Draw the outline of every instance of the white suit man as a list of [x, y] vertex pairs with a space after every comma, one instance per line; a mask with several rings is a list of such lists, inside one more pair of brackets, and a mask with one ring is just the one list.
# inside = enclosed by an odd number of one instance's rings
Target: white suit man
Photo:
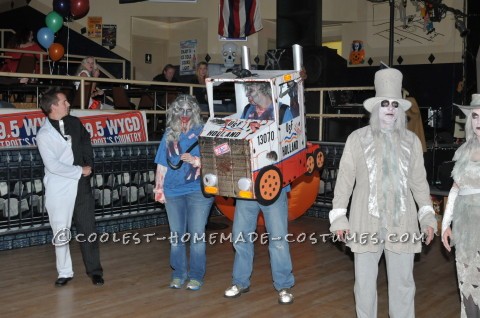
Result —
[[52, 91], [44, 94], [39, 104], [47, 117], [44, 124], [37, 134], [37, 143], [45, 168], [44, 184], [45, 188], [45, 204], [54, 236], [52, 242], [55, 246], [56, 258], [56, 264], [58, 275], [55, 285], [59, 287], [66, 285], [74, 276], [69, 248], [70, 230], [73, 216], [77, 231], [77, 237], [81, 239], [80, 247], [87, 273], [95, 285], [103, 285], [103, 272], [100, 262], [98, 242], [89, 242], [88, 237], [96, 231], [94, 209], [94, 201], [90, 184], [90, 176], [92, 172], [93, 158], [93, 153], [89, 134], [78, 118], [69, 115], [69, 104], [64, 93], [57, 91]]

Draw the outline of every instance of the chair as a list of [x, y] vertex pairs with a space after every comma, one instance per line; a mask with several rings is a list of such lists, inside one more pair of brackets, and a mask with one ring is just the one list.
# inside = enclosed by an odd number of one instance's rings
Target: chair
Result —
[[17, 65], [16, 73], [35, 73], [36, 71], [36, 60], [35, 56], [31, 56], [23, 54], [22, 55], [19, 60], [18, 67]]
[[[85, 83], [84, 86], [84, 93], [85, 91], [84, 97], [84, 101], [85, 109], [88, 109], [90, 101], [91, 91], [91, 83]], [[81, 108], [81, 93], [80, 86], [79, 88], [75, 90], [75, 94], [73, 100], [71, 104], [71, 108]]]
[[129, 110], [134, 109], [134, 108], [130, 102], [125, 89], [124, 87], [119, 86], [117, 87], [113, 87], [112, 90], [113, 100], [115, 109], [120, 109]]
[[[155, 105], [155, 98], [151, 95], [153, 94], [145, 93], [141, 96], [141, 98], [138, 105], [138, 110], [156, 110]], [[155, 123], [157, 116], [156, 114], [146, 114], [147, 124], [147, 129], [149, 134], [155, 131], [156, 125], [159, 123]]]
[[146, 93], [142, 95], [140, 100], [139, 102], [138, 109], [153, 110], [154, 108], [154, 97], [150, 94]]
[[[28, 55], [22, 54], [18, 62], [17, 68], [15, 72], [18, 73], [27, 73], [31, 74], [36, 72], [36, 57], [32, 55]], [[27, 102], [27, 95], [29, 95], [24, 93], [21, 93], [14, 95], [14, 98], [15, 102]], [[34, 102], [34, 98], [32, 97], [30, 102]]]

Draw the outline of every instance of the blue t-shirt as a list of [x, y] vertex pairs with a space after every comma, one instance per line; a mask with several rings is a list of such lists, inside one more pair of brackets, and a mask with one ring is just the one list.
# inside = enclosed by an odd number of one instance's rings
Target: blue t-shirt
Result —
[[[178, 170], [173, 170], [168, 164], [167, 159], [174, 165], [178, 165], [181, 156], [191, 145], [197, 141], [198, 137], [204, 127], [201, 125], [190, 129], [187, 133], [181, 133], [178, 142], [175, 143], [171, 141], [167, 144], [166, 137], [168, 129], [163, 136], [156, 155], [154, 162], [167, 167], [167, 171], [164, 182], [164, 192], [165, 196], [179, 196], [201, 190], [200, 186], [201, 182], [200, 167], [196, 168], [184, 161], [182, 165]], [[189, 152], [193, 156], [200, 157], [200, 153], [198, 145]]]

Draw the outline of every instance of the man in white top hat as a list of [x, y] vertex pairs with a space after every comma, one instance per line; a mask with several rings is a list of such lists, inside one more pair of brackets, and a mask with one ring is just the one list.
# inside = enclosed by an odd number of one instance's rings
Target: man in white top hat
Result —
[[[437, 223], [434, 214], [425, 170], [421, 143], [417, 136], [406, 129], [406, 112], [411, 106], [410, 102], [402, 98], [401, 90], [403, 77], [400, 71], [388, 67], [375, 73], [376, 96], [364, 101], [364, 107], [371, 113], [370, 124], [351, 133], [346, 142], [341, 161], [334, 191], [333, 208], [329, 214], [331, 225], [330, 230], [349, 246], [354, 253], [355, 273], [355, 283], [354, 287], [357, 317], [370, 318], [377, 317], [377, 283], [378, 265], [381, 255], [385, 254], [388, 278], [389, 312], [391, 317], [406, 317], [410, 318], [415, 316], [414, 305], [415, 285], [413, 277], [414, 254], [421, 251], [423, 241], [428, 245], [432, 240]], [[347, 210], [351, 195], [352, 199], [347, 218]], [[419, 208], [417, 212], [415, 200]]]

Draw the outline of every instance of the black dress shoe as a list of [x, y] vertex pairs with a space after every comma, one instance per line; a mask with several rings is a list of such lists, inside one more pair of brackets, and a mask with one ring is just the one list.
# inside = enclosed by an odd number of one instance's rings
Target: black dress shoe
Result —
[[102, 276], [100, 275], [92, 275], [91, 278], [93, 284], [96, 285], [100, 285], [98, 286], [104, 285], [104, 280]]
[[58, 278], [55, 282], [55, 286], [60, 287], [65, 286], [69, 281], [73, 279], [73, 277], [62, 277]]

